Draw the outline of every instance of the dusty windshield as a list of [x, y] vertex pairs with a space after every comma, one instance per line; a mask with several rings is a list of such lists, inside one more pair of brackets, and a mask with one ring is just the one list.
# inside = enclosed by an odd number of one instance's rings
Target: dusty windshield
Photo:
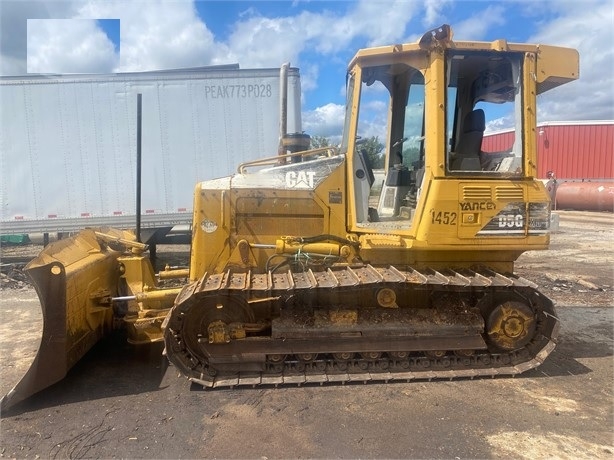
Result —
[[448, 54], [447, 65], [447, 99], [448, 103], [447, 120], [448, 139], [447, 166], [448, 174], [453, 175], [472, 173], [513, 176], [522, 174], [523, 158], [521, 127], [521, 55], [514, 53], [486, 53], [450, 50]]

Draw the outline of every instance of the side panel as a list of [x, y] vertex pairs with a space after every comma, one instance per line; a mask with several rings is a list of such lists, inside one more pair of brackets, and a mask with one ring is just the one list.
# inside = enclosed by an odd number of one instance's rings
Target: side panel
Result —
[[311, 237], [329, 234], [345, 237], [344, 156], [335, 156], [268, 168], [254, 173], [238, 174], [231, 177], [200, 183], [195, 189], [194, 216], [190, 278], [197, 281], [205, 273], [219, 273], [230, 266], [262, 272], [269, 258], [275, 253], [278, 240], [284, 236]]
[[521, 251], [529, 249], [546, 249], [549, 241], [548, 229], [549, 221], [549, 198], [542, 182], [537, 181], [448, 180], [435, 180], [431, 183], [415, 244], [416, 248], [424, 245], [434, 250], [452, 246], [464, 246], [476, 252], [497, 250], [504, 251]]

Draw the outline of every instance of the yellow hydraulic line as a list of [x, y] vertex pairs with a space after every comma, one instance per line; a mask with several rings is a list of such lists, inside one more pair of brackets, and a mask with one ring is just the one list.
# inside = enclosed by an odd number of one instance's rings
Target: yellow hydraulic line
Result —
[[148, 249], [148, 245], [137, 241], [130, 240], [116, 236], [96, 231], [95, 232], [96, 237], [108, 242], [114, 242], [119, 243], [131, 248], [140, 251], [144, 251]]
[[158, 273], [159, 280], [172, 279], [181, 278], [185, 278], [189, 276], [189, 269], [166, 269]]

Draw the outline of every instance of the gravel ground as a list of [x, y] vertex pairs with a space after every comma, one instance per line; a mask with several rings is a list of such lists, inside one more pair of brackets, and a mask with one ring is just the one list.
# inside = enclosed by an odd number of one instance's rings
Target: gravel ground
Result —
[[[614, 244], [614, 215], [597, 213], [560, 212], [560, 231], [552, 236], [552, 250], [525, 254], [518, 260], [517, 273], [540, 284], [540, 290], [556, 302], [562, 326], [559, 345], [543, 365], [516, 378], [302, 387], [225, 389], [205, 391], [190, 385], [161, 355], [161, 346], [133, 348], [116, 335], [102, 341], [59, 383], [41, 392], [0, 419], [0, 458], [422, 458], [614, 458], [614, 360]], [[20, 379], [37, 351], [41, 321], [38, 301], [33, 289], [10, 276], [11, 282], [0, 281], [0, 392], [5, 393]], [[39, 250], [35, 247], [17, 250], [3, 247], [2, 260], [20, 253]], [[187, 254], [166, 253], [177, 248], [159, 248], [160, 255], [180, 259]]]

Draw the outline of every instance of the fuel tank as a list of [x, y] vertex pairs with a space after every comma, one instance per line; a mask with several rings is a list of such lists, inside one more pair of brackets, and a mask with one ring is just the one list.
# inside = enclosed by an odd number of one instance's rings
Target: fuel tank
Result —
[[614, 211], [614, 182], [596, 181], [594, 182], [564, 182], [558, 185], [556, 192], [556, 209], [567, 209], [591, 211]]

